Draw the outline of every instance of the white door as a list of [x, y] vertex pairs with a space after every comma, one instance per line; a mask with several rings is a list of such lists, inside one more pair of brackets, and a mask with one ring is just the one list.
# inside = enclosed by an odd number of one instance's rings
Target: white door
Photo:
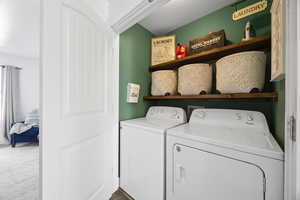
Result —
[[117, 85], [118, 72], [113, 59], [117, 57], [114, 53], [114, 46], [117, 42], [118, 37], [114, 33], [91, 8], [84, 4], [85, 0], [43, 0], [42, 11], [42, 64], [41, 77], [42, 89], [41, 93], [42, 123], [41, 139], [42, 159], [42, 200], [108, 200], [117, 185], [116, 164], [117, 155], [116, 148], [118, 120], [117, 104], [118, 100]]
[[173, 167], [172, 196], [168, 196], [168, 200], [198, 199], [215, 200], [223, 199], [230, 200], [265, 200], [265, 191], [264, 187], [265, 183], [264, 172], [258, 167], [249, 163], [212, 153], [177, 144], [173, 149]]

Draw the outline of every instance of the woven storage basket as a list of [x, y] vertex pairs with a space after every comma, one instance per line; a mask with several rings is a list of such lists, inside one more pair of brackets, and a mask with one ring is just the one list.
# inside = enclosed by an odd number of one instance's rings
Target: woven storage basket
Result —
[[159, 71], [156, 71], [152, 73], [152, 85], [151, 92], [152, 96], [160, 96], [175, 95], [177, 90], [177, 75], [176, 71], [172, 70], [163, 70]]
[[217, 73], [216, 82], [217, 90], [222, 93], [245, 93], [262, 91], [264, 87], [265, 82], [266, 64], [266, 56], [264, 52], [258, 51], [247, 51], [249, 52], [244, 52], [230, 55], [223, 58], [216, 62]]
[[178, 93], [182, 95], [197, 95], [201, 94], [210, 93], [211, 92], [212, 84], [212, 67], [208, 64], [198, 63], [196, 64], [191, 64], [180, 67], [178, 71]]

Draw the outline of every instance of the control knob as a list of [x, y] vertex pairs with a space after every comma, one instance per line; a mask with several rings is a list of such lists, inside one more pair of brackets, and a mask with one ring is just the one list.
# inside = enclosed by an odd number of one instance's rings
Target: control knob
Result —
[[253, 121], [254, 120], [252, 115], [248, 115], [247, 117], [248, 121]]
[[237, 120], [241, 120], [242, 118], [241, 114], [240, 113], [236, 113], [236, 118]]

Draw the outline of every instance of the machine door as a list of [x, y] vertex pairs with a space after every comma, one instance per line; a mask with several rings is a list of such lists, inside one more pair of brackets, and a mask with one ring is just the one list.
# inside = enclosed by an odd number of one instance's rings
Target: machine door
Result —
[[164, 194], [164, 134], [149, 132], [141, 129], [130, 127], [122, 127], [121, 132], [121, 140], [120, 147], [121, 151], [120, 176], [120, 187], [136, 200], [163, 200]]
[[174, 158], [173, 167], [173, 193], [172, 200], [194, 199], [213, 200], [265, 200], [265, 179], [264, 172], [259, 167], [252, 164], [231, 158], [181, 145], [175, 145], [173, 151], [173, 160]]

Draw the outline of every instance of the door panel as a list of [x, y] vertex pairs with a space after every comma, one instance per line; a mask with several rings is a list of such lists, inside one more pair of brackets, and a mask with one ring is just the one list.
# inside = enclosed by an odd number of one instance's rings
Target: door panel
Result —
[[[63, 35], [63, 63], [62, 67], [63, 81], [63, 88], [64, 112], [64, 116], [88, 113], [91, 112], [96, 112], [100, 113], [103, 112], [106, 106], [106, 102], [104, 97], [106, 86], [106, 68], [105, 61], [102, 56], [105, 55], [105, 38], [100, 36], [106, 34], [97, 29], [97, 24], [81, 13], [68, 7], [63, 7], [63, 25], [62, 23], [63, 30], [62, 37]], [[99, 92], [95, 92], [96, 88]]]
[[264, 200], [264, 174], [262, 170], [256, 166], [251, 164], [215, 154], [188, 147], [181, 145], [176, 145], [173, 150], [174, 161], [173, 164], [173, 190], [174, 200], [191, 199], [199, 199], [200, 196], [202, 199], [213, 200], [225, 199], [236, 200]]
[[71, 199], [78, 200], [89, 199], [93, 199], [101, 193], [104, 188], [104, 179], [105, 181], [104, 171], [102, 167], [103, 163], [105, 162], [103, 156], [99, 156], [94, 152], [103, 152], [105, 149], [103, 144], [106, 138], [102, 137], [94, 137], [78, 144], [74, 144], [62, 150], [62, 175], [61, 180], [63, 184], [63, 188], [62, 199]]
[[43, 200], [107, 200], [113, 191], [117, 178], [113, 174], [113, 165], [117, 159], [115, 147], [118, 122], [116, 90], [116, 67], [113, 62], [114, 54], [115, 34], [89, 6], [85, 4], [85, 0], [43, 0], [42, 49], [42, 143], [42, 182]]

